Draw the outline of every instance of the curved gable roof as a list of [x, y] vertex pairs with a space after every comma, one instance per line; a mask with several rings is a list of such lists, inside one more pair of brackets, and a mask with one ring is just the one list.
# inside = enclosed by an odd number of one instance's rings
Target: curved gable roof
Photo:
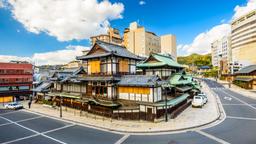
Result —
[[[117, 45], [113, 44], [100, 41], [96, 41], [96, 42], [89, 52], [86, 54], [88, 55], [77, 57], [78, 60], [93, 58], [98, 57], [107, 56], [112, 54], [117, 56], [129, 58], [138, 60], [142, 60], [142, 58], [134, 54], [129, 51], [124, 47]], [[90, 56], [91, 51], [97, 46], [98, 46], [107, 52], [104, 53], [91, 55]]]

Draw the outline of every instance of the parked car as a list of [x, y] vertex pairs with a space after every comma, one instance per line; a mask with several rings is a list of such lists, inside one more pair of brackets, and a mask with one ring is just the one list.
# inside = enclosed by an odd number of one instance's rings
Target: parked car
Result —
[[204, 104], [204, 100], [203, 97], [199, 96], [194, 96], [193, 100], [192, 101], [192, 107], [198, 107], [202, 108]]
[[205, 105], [208, 101], [208, 99], [206, 95], [207, 94], [201, 93], [197, 95], [203, 97], [204, 101], [204, 103]]
[[23, 105], [19, 104], [16, 102], [11, 102], [13, 103], [9, 103], [5, 105], [5, 108], [8, 109], [14, 109], [15, 110], [24, 108], [23, 107]]

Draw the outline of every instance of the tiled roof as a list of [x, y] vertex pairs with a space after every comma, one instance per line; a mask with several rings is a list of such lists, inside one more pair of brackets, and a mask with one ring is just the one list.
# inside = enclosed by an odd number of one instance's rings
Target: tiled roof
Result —
[[161, 81], [158, 76], [153, 75], [149, 76], [145, 75], [125, 75], [123, 76], [122, 76], [120, 81], [117, 84], [121, 86], [153, 86], [160, 85], [161, 83]]
[[55, 71], [53, 77], [52, 75], [52, 80], [60, 80], [64, 82], [65, 81], [69, 79], [71, 79], [69, 78], [77, 74], [82, 71], [84, 71], [84, 68], [82, 67], [78, 67], [80, 68], [74, 68], [61, 70]]
[[120, 79], [120, 77], [106, 76], [99, 76], [95, 77], [91, 76], [93, 77], [87, 76], [89, 77], [84, 77], [78, 78], [76, 79], [83, 81], [104, 81], [102, 82], [107, 81], [113, 81], [111, 80], [115, 81], [119, 81]]
[[38, 86], [34, 89], [33, 90], [33, 91], [38, 92], [48, 92], [50, 87], [51, 87], [52, 83], [53, 82], [47, 81], [45, 82], [44, 82]]
[[90, 55], [86, 55], [78, 57], [76, 58], [79, 60], [93, 58], [98, 57], [111, 55], [112, 54], [117, 56], [130, 58], [134, 59], [141, 60], [142, 58], [134, 54], [129, 51], [124, 47], [117, 45], [113, 44], [100, 41], [96, 41], [95, 45], [97, 45], [101, 47], [102, 48], [108, 52], [103, 54]]
[[176, 73], [172, 75], [169, 79], [169, 83], [172, 85], [183, 85], [190, 84], [191, 83], [190, 79], [184, 77], [184, 75], [180, 73]]
[[173, 59], [171, 56], [168, 56], [160, 54], [152, 53], [150, 56], [154, 57], [155, 59], [159, 61], [160, 62], [147, 63], [147, 60], [144, 61], [144, 62], [137, 64], [138, 69], [139, 68], [150, 67], [158, 67], [165, 66], [165, 65], [178, 68], [182, 68], [183, 66], [178, 63], [174, 60]]
[[250, 65], [248, 66], [247, 66], [243, 68], [236, 72], [234, 73], [237, 74], [246, 74], [250, 73], [254, 71], [256, 71], [256, 65]]

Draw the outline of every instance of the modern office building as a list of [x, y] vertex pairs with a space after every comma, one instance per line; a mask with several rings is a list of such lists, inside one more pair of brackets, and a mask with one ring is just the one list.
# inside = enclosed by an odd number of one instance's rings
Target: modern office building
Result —
[[220, 67], [219, 68], [222, 74], [227, 74], [229, 72], [231, 59], [231, 55], [230, 40], [230, 36], [225, 36], [220, 39], [215, 41], [211, 44], [212, 64], [214, 66]]
[[177, 60], [177, 54], [176, 41], [176, 37], [175, 35], [167, 34], [169, 35], [164, 35], [160, 37], [161, 39], [161, 53], [166, 54], [166, 53], [171, 55], [174, 59], [175, 60]]
[[124, 34], [124, 38], [123, 44], [128, 50], [136, 55], [143, 56], [149, 56], [151, 52], [156, 53], [160, 53], [161, 51], [161, 42], [160, 37], [158, 37], [155, 33], [147, 31], [144, 27], [140, 26], [135, 22], [134, 22], [130, 24], [129, 28], [125, 29]]
[[32, 76], [33, 73], [32, 68], [32, 64], [26, 63], [0, 63], [0, 103], [10, 102], [15, 100], [15, 98], [19, 98], [24, 96], [28, 96], [32, 94], [32, 91], [31, 93], [33, 79]]
[[92, 36], [91, 39], [91, 44], [94, 45], [97, 40], [103, 41], [109, 43], [115, 44], [118, 45], [122, 45], [122, 41], [123, 41], [120, 34], [119, 30], [114, 28], [109, 27], [107, 33], [108, 34], [101, 34], [96, 36]]
[[231, 38], [232, 58], [232, 62], [242, 64], [242, 66], [253, 65], [251, 64], [256, 64], [256, 54], [255, 56], [256, 50], [256, 10], [255, 10], [239, 18], [234, 20], [231, 25], [232, 32], [231, 33]]

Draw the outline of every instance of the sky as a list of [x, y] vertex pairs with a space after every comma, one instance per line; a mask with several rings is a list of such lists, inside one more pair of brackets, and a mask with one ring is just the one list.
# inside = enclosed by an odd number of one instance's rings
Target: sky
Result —
[[210, 52], [210, 43], [230, 33], [230, 22], [242, 15], [256, 8], [256, 0], [161, 0], [54, 0], [56, 1], [48, 0], [0, 0], [0, 61], [5, 62], [12, 60], [25, 60], [30, 61], [37, 65], [54, 64], [63, 64], [75, 59], [75, 57], [82, 54], [82, 50], [89, 49], [90, 45], [89, 38], [94, 35], [105, 33], [108, 26], [117, 28], [122, 32], [131, 22], [136, 21], [147, 30], [156, 33], [157, 35], [172, 34], [176, 35], [178, 55], [182, 56], [194, 53], [205, 54]]

